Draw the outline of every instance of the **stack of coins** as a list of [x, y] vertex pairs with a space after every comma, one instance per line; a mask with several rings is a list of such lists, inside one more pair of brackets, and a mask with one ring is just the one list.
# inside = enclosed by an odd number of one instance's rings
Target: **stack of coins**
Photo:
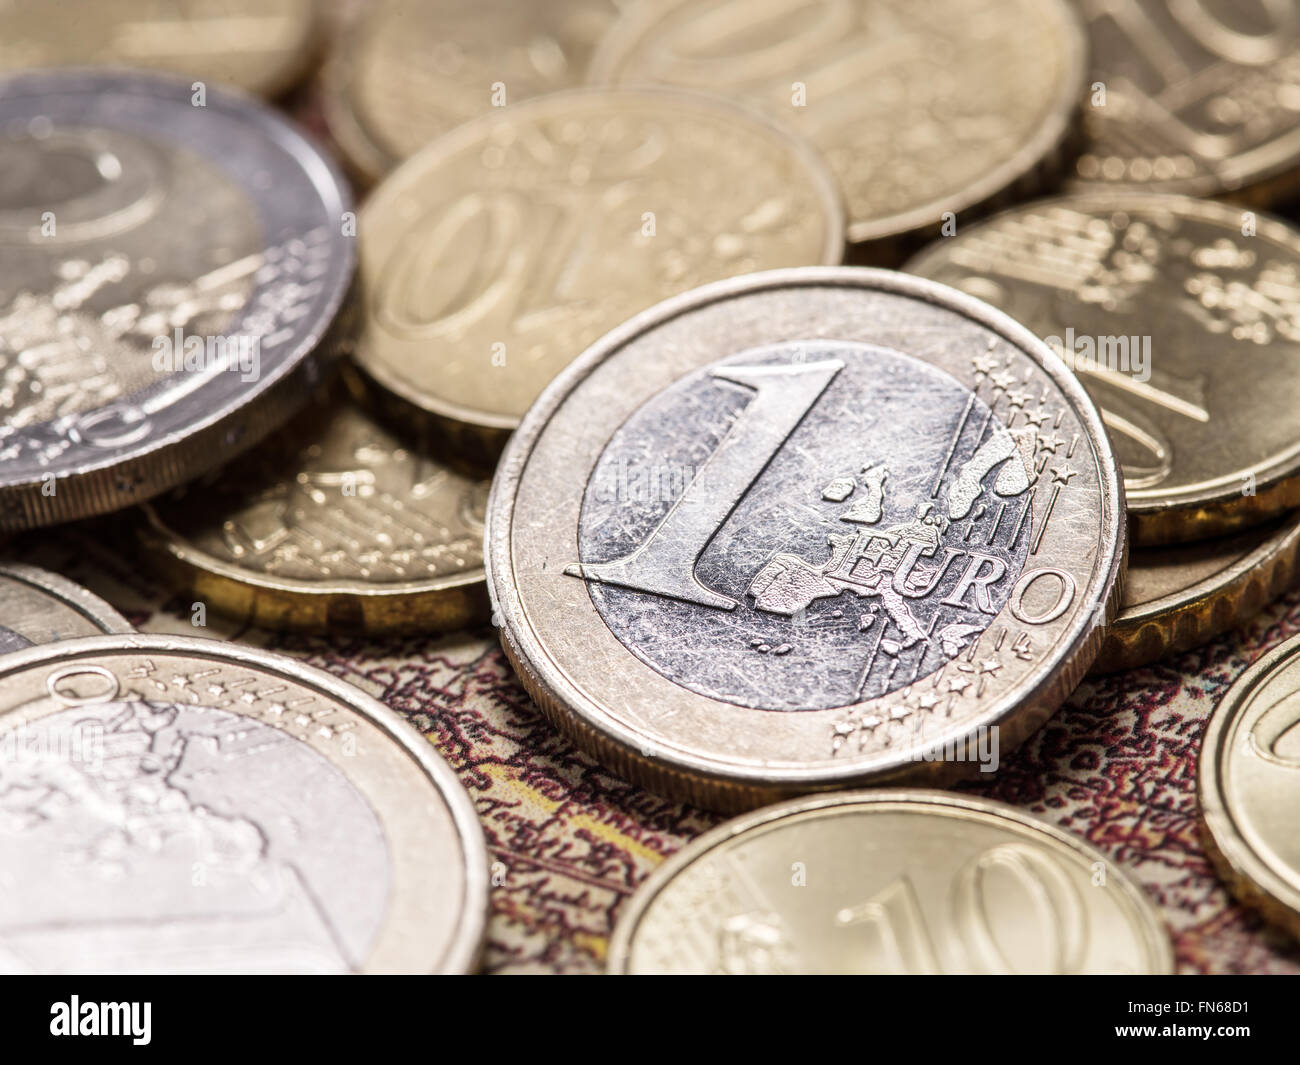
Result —
[[[388, 679], [429, 661], [431, 641], [493, 625], [522, 690], [549, 723], [521, 742], [540, 753], [558, 732], [624, 785], [621, 803], [687, 803], [691, 837], [594, 934], [610, 972], [1171, 973], [1177, 961], [1162, 915], [1123, 863], [1044, 817], [972, 788], [1059, 711], [1090, 672], [1125, 690], [1145, 668], [1241, 627], [1295, 583], [1300, 540], [1300, 231], [1261, 210], [1300, 190], [1300, 14], [1286, 7], [1057, 0], [602, 0], [192, 4], [113, 0], [70, 29], [54, 4], [11, 3], [0, 14], [0, 526], [0, 902], [0, 963], [20, 971], [468, 972], [517, 911], [488, 897], [509, 884], [508, 850], [470, 797], [503, 761], [436, 693], [345, 673], [356, 640], [380, 649]], [[1206, 845], [1228, 888], [1300, 935], [1300, 856], [1284, 812], [1300, 791], [1300, 643], [1276, 642], [1223, 697], [1204, 736], [1199, 782]], [[87, 543], [168, 587], [193, 636], [137, 632], [135, 610], [31, 564], [54, 543]], [[526, 868], [565, 872], [563, 861], [526, 854]], [[211, 610], [230, 638], [204, 639]]]

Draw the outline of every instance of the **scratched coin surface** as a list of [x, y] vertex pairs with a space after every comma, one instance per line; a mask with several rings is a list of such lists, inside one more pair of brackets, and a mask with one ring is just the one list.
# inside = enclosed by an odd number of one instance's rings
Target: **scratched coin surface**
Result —
[[158, 69], [201, 80], [222, 82], [265, 95], [274, 95], [288, 88], [305, 70], [317, 38], [317, 21], [314, 0], [100, 0], [72, 5], [54, 5], [45, 0], [8, 0], [0, 6], [0, 71], [59, 66], [120, 66]]
[[904, 234], [939, 229], [947, 213], [957, 214], [993, 203], [1016, 186], [1020, 194], [1065, 172], [1064, 144], [1071, 139], [1084, 89], [1086, 38], [1076, 12], [1062, 0], [775, 0], [756, 5], [749, 0], [658, 0], [631, 8], [600, 45], [592, 63], [592, 80], [620, 84], [660, 83], [742, 97], [805, 134], [825, 156], [846, 198], [850, 240], [887, 242]]
[[1091, 39], [1090, 105], [1084, 109], [1088, 146], [1075, 165], [1080, 187], [1131, 187], [1201, 196], [1229, 194], [1261, 203], [1272, 202], [1300, 188], [1300, 9], [1285, 0], [1085, 0], [1080, 5]]
[[1153, 544], [1200, 539], [1241, 528], [1300, 504], [1300, 296], [1300, 233], [1284, 223], [1222, 204], [1160, 194], [1111, 194], [1047, 200], [1014, 209], [935, 244], [906, 265], [908, 270], [961, 289], [999, 307], [1042, 336], [1073, 366], [1100, 407], [1121, 461], [1138, 543]]
[[488, 618], [482, 556], [483, 519], [489, 483], [469, 479], [403, 444], [347, 399], [336, 396], [308, 408], [291, 426], [233, 464], [146, 505], [144, 539], [177, 580], [199, 600], [262, 627], [378, 632], [447, 630]]
[[608, 971], [621, 974], [678, 973], [747, 974], [1166, 974], [1174, 969], [1167, 933], [1146, 897], [1103, 853], [1047, 822], [1000, 802], [925, 790], [884, 790], [807, 798], [766, 808], [724, 824], [692, 842], [657, 869], [623, 908], [609, 948]]
[[949, 289], [896, 272], [807, 267], [720, 282], [667, 301], [600, 340], [547, 390], [511, 440], [492, 486], [486, 535], [489, 584], [507, 653], [537, 703], [577, 741], [634, 780], [707, 806], [741, 808], [773, 795], [906, 775], [938, 777], [961, 771], [956, 756], [926, 757], [975, 740], [1008, 748], [1046, 720], [1089, 667], [1116, 599], [1125, 533], [1122, 485], [1098, 412], [1076, 380], [1044, 344], [998, 311]]
[[16, 652], [0, 662], [0, 893], [0, 970], [11, 973], [308, 972], [462, 972], [474, 964], [485, 922], [488, 859], [473, 805], [452, 771], [423, 738], [384, 705], [328, 673], [269, 652], [204, 639], [136, 635], [92, 637]]
[[1300, 803], [1300, 638], [1292, 638], [1259, 658], [1235, 681], [1213, 713], [1206, 728], [1199, 761], [1199, 796], [1209, 852], [1226, 883], [1240, 897], [1300, 937], [1300, 839], [1295, 830], [1295, 811]]
[[1246, 622], [1272, 600], [1295, 584], [1300, 550], [1300, 514], [1291, 513], [1235, 534], [1189, 544], [1139, 548], [1130, 551], [1120, 613], [1108, 630], [1093, 671], [1108, 672], [1147, 664], [1174, 652], [1189, 649]]
[[0, 562], [0, 655], [35, 645], [92, 635], [132, 632], [134, 628], [113, 607], [83, 587], [57, 574], [22, 563]]
[[842, 219], [831, 178], [810, 148], [743, 109], [723, 102], [666, 90], [589, 90], [541, 97], [463, 126], [406, 162], [369, 199], [361, 215], [361, 277], [367, 300], [356, 361], [383, 392], [444, 427], [458, 445], [489, 462], [544, 386], [589, 344], [614, 326], [665, 297], [712, 280], [767, 268], [839, 262], [843, 251]]
[[83, 71], [23, 74], [0, 80], [0, 378], [0, 530], [29, 527], [120, 509], [189, 479], [252, 446], [301, 406], [334, 347], [327, 332], [344, 300], [354, 263], [353, 238], [343, 235], [347, 193], [331, 165], [281, 117], [245, 98], [208, 87], [203, 106], [195, 106], [190, 82], [161, 75]]
[[342, 36], [325, 69], [323, 103], [330, 130], [354, 169], [369, 181], [376, 180], [429, 142], [465, 122], [537, 95], [578, 87], [585, 81], [590, 54], [623, 5], [616, 0], [566, 0], [562, 3], [520, 3], [514, 0], [386, 0], [370, 6], [358, 24]]

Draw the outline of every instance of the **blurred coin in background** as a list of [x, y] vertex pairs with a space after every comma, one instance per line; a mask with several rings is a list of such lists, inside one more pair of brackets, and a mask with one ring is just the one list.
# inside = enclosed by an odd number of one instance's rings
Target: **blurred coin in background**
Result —
[[121, 509], [196, 476], [254, 445], [301, 406], [334, 354], [331, 330], [351, 282], [355, 252], [349, 196], [333, 166], [282, 117], [245, 97], [162, 75], [133, 72], [73, 71], [24, 74], [0, 80], [0, 408], [0, 529], [31, 527]]
[[378, 632], [450, 630], [484, 620], [488, 616], [482, 557], [483, 514], [489, 484], [469, 479], [405, 446], [343, 395], [313, 405], [257, 451], [145, 506], [144, 541], [187, 592], [229, 615], [268, 628]]
[[937, 242], [906, 265], [906, 269], [968, 292], [1002, 309], [1038, 334], [1068, 361], [1100, 406], [1124, 469], [1129, 512], [1138, 544], [1184, 542], [1231, 532], [1300, 505], [1300, 240], [1300, 232], [1280, 221], [1219, 203], [1174, 196], [1117, 192], [1046, 200], [1017, 208]]
[[354, 170], [367, 182], [374, 181], [433, 139], [464, 122], [537, 95], [577, 87], [584, 82], [590, 55], [622, 6], [615, 0], [571, 0], [521, 3], [517, 0], [378, 0], [340, 39], [324, 73], [326, 118], [331, 132]]
[[1300, 546], [1300, 514], [1291, 513], [1236, 534], [1188, 544], [1138, 548], [1130, 552], [1120, 615], [1109, 627], [1093, 672], [1109, 672], [1147, 664], [1175, 652], [1189, 649], [1249, 620], [1270, 601], [1295, 584]]
[[47, 0], [8, 0], [0, 6], [0, 73], [35, 67], [88, 66], [120, 66], [158, 69], [194, 79], [224, 83], [265, 96], [276, 96], [293, 85], [306, 71], [317, 40], [317, 16], [314, 0], [80, 0], [60, 4]]
[[704, 282], [769, 268], [839, 262], [843, 251], [842, 215], [833, 182], [817, 155], [801, 141], [728, 101], [669, 90], [601, 89], [557, 94], [528, 101], [462, 126], [406, 162], [368, 199], [360, 218], [361, 283], [366, 303], [356, 361], [387, 406], [385, 420], [397, 416], [451, 442], [453, 448], [489, 470], [506, 437], [551, 379], [595, 339], [661, 299]]
[[666, 301], [598, 341], [547, 390], [509, 442], [493, 485], [485, 533], [489, 584], [506, 651], [524, 686], [562, 732], [630, 780], [699, 805], [736, 810], [779, 796], [856, 783], [945, 778], [996, 766], [1000, 756], [1048, 719], [1089, 668], [1117, 604], [1126, 530], [1119, 470], [1095, 405], [1046, 345], [1001, 312], [945, 287], [893, 271], [804, 267], [717, 282]]
[[1208, 852], [1226, 883], [1241, 900], [1262, 910], [1270, 918], [1300, 937], [1300, 836], [1295, 829], [1295, 813], [1300, 804], [1300, 638], [1292, 638], [1261, 656], [1233, 684], [1214, 711], [1205, 730], [1199, 760], [1199, 799]]
[[475, 964], [484, 928], [487, 902], [487, 854], [473, 805], [453, 772], [424, 738], [381, 703], [331, 674], [270, 652], [204, 639], [135, 634], [90, 637], [0, 657], [0, 763], [0, 964], [7, 973], [228, 973], [465, 972]]
[[1063, 0], [763, 0], [650, 0], [630, 9], [603, 41], [592, 62], [593, 81], [628, 85], [658, 83], [727, 94], [749, 100], [807, 136], [826, 158], [844, 193], [852, 243], [874, 242], [873, 262], [896, 265], [900, 236], [938, 233], [946, 218], [1032, 192], [1063, 175], [1085, 85], [1086, 38], [1076, 12]]
[[623, 908], [609, 948], [608, 969], [614, 973], [1065, 974], [1172, 973], [1173, 959], [1167, 932], [1147, 897], [1101, 851], [1039, 818], [991, 800], [930, 791], [880, 790], [815, 797], [772, 806], [726, 823], [693, 841], [657, 869]]
[[113, 607], [86, 589], [63, 577], [36, 567], [20, 563], [2, 562], [0, 566], [0, 654], [39, 644], [98, 634], [132, 632], [134, 628]]
[[1121, 186], [1202, 196], [1231, 195], [1267, 206], [1300, 189], [1300, 6], [1289, 0], [1080, 0], [1092, 43], [1089, 103], [1085, 109], [1088, 143], [1075, 168], [1081, 191]]

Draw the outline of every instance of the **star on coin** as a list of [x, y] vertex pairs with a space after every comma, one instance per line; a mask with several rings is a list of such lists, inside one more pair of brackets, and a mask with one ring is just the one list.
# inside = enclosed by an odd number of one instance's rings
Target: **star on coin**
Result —
[[1078, 473], [1066, 462], [1063, 466], [1057, 467], [1053, 467], [1051, 471], [1054, 482], [1058, 482], [1062, 484], [1068, 485], [1070, 479]]

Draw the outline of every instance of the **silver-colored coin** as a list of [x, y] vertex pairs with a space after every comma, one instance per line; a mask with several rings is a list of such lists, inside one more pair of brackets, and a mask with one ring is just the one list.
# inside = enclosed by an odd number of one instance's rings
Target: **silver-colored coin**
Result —
[[452, 771], [419, 735], [384, 705], [328, 673], [267, 651], [202, 639], [132, 635], [92, 637], [22, 651], [0, 659], [0, 930], [0, 970], [10, 972], [462, 972], [475, 963], [486, 917], [487, 854], [473, 805]]
[[65, 578], [37, 567], [19, 563], [0, 563], [0, 654], [23, 649], [31, 646], [92, 635], [133, 632], [135, 628], [110, 605], [84, 588]]
[[609, 947], [609, 971], [616, 973], [722, 973], [1021, 974], [1170, 973], [1174, 965], [1168, 935], [1144, 893], [1093, 846], [1023, 811], [992, 800], [924, 790], [883, 790], [806, 798], [756, 811], [720, 826], [686, 846], [652, 874], [622, 911]]
[[0, 79], [0, 380], [0, 529], [24, 528], [101, 513], [134, 504], [212, 468], [256, 443], [299, 407], [333, 349], [328, 332], [344, 302], [354, 265], [353, 238], [344, 234], [351, 203], [335, 168], [280, 116], [243, 96], [164, 75], [100, 71], [48, 71]]
[[706, 805], [736, 809], [780, 794], [948, 771], [963, 757], [987, 763], [1046, 720], [1087, 670], [1116, 601], [1125, 542], [1123, 489], [1099, 413], [1076, 379], [1045, 344], [999, 311], [946, 287], [886, 271], [810, 268], [753, 275], [697, 289], [636, 317], [595, 344], [543, 394], [512, 439], [492, 487], [486, 530], [489, 582], [506, 649], [533, 698], [577, 742], [635, 780]]

